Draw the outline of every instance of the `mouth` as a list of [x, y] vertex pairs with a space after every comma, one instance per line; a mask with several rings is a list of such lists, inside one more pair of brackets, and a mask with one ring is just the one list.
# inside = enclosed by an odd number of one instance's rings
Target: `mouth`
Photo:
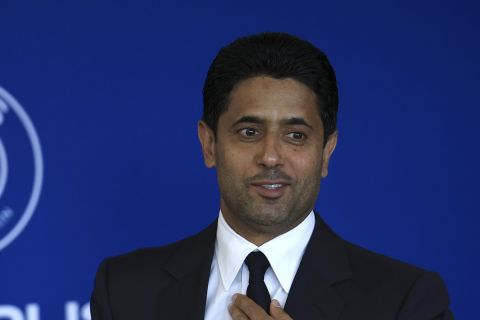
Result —
[[290, 184], [284, 181], [258, 181], [251, 184], [254, 191], [263, 198], [270, 199], [277, 199], [283, 196], [283, 195]]
[[284, 186], [282, 185], [284, 184], [262, 184], [264, 185], [259, 185], [262, 187], [269, 190], [276, 190]]

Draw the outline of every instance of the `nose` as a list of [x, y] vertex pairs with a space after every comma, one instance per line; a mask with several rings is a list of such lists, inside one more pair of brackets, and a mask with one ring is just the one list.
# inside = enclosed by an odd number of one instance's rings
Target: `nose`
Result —
[[257, 157], [257, 161], [258, 165], [268, 168], [274, 168], [283, 165], [283, 158], [281, 152], [281, 141], [273, 135], [267, 135], [262, 141], [259, 145], [259, 149]]

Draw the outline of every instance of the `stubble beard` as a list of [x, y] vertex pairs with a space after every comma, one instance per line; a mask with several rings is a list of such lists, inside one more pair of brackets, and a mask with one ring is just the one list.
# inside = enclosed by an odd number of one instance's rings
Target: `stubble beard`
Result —
[[[249, 189], [253, 180], [262, 178], [266, 176], [272, 178], [272, 174], [261, 174], [261, 178], [257, 177], [248, 178], [239, 186], [235, 187], [233, 183], [234, 179], [229, 179], [227, 174], [225, 181], [219, 181], [221, 193], [222, 211], [228, 220], [236, 227], [245, 228], [256, 233], [261, 234], [279, 235], [293, 228], [301, 222], [310, 212], [313, 208], [315, 200], [319, 190], [319, 181], [316, 182], [317, 177], [313, 177], [301, 182], [295, 181], [289, 177], [290, 184], [286, 187], [291, 189], [279, 199], [271, 199], [263, 198], [258, 195], [253, 196], [249, 193]], [[304, 192], [310, 190], [310, 193]]]

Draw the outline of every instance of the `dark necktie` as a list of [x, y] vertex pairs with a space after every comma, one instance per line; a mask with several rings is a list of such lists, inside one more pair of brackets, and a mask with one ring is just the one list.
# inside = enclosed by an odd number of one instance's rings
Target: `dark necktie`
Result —
[[250, 253], [245, 260], [245, 262], [249, 270], [249, 284], [247, 288], [247, 296], [249, 297], [260, 306], [269, 314], [269, 308], [271, 300], [269, 293], [264, 281], [264, 276], [266, 271], [270, 265], [268, 260], [264, 254], [260, 251], [256, 251]]

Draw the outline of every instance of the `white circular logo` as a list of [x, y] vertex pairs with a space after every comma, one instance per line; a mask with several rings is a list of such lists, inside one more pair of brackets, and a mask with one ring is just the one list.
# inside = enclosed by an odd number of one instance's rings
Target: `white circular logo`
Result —
[[33, 124], [28, 115], [18, 101], [4, 89], [0, 86], [0, 251], [14, 241], [25, 228], [35, 211], [41, 192], [43, 177], [43, 160], [40, 142]]

